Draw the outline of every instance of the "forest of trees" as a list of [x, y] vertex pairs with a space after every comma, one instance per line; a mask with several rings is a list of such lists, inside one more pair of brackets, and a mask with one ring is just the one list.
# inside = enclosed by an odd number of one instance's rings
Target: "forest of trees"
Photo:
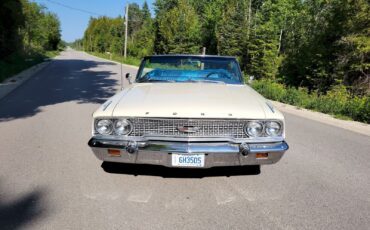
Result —
[[60, 23], [59, 19], [55, 14], [48, 12], [46, 8], [39, 4], [25, 0], [1, 0], [0, 3], [0, 81], [9, 76], [40, 61], [46, 51], [50, 51], [57, 50], [61, 44]]
[[[128, 43], [128, 56], [140, 58], [152, 54], [181, 53], [200, 53], [202, 48], [206, 46], [207, 54], [231, 55], [239, 58], [244, 75], [258, 78], [270, 79], [295, 87], [306, 87], [310, 91], [316, 90], [322, 94], [336, 85], [345, 85], [352, 94], [359, 95], [369, 94], [370, 84], [369, 70], [370, 32], [370, 9], [368, 0], [210, 0], [156, 0], [154, 4], [155, 16], [151, 15], [147, 2], [141, 7], [135, 3], [129, 4]], [[120, 17], [115, 18], [102, 17], [92, 18], [82, 40], [77, 41], [86, 51], [101, 52], [122, 53], [124, 37], [124, 19]]]

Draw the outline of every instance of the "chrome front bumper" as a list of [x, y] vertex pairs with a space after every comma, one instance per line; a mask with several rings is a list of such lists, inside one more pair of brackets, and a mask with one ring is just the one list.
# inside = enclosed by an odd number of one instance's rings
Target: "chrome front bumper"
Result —
[[[182, 142], [173, 142], [151, 141], [142, 142], [106, 140], [91, 138], [88, 144], [91, 148], [97, 158], [103, 161], [127, 163], [145, 164], [164, 165], [162, 166], [173, 167], [171, 153], [192, 154], [205, 154], [205, 163], [204, 168], [220, 166], [233, 166], [250, 165], [273, 164], [280, 160], [284, 153], [289, 147], [286, 141], [270, 143], [247, 143], [239, 144], [224, 142], [210, 142], [204, 143], [200, 142], [196, 143]], [[258, 153], [268, 153], [268, 157], [257, 157]], [[114, 151], [114, 154], [110, 154], [108, 150]]]

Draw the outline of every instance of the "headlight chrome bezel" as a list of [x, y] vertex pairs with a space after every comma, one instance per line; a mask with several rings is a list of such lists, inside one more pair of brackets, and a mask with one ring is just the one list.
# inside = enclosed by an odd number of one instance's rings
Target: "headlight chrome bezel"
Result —
[[[101, 135], [111, 135], [113, 131], [113, 123], [111, 119], [98, 119], [97, 121], [96, 119], [94, 130], [95, 128], [96, 133], [100, 134]], [[105, 122], [107, 123], [106, 127], [108, 127], [108, 131], [104, 132], [103, 132], [99, 129], [99, 124], [101, 123]], [[103, 127], [103, 125], [100, 126], [101, 127]]]
[[[269, 121], [265, 122], [265, 132], [267, 136], [272, 137], [280, 136], [282, 133], [283, 127], [282, 129], [282, 124], [280, 122], [274, 121]], [[271, 130], [270, 132], [269, 127], [273, 126], [274, 125], [278, 125], [279, 127], [277, 132], [275, 133], [271, 133]]]
[[[284, 134], [284, 128], [283, 121], [279, 120], [252, 120], [248, 122], [247, 122], [244, 127], [243, 129], [245, 134], [250, 138], [263, 138], [263, 137], [267, 138], [282, 137]], [[248, 124], [258, 123], [262, 125], [262, 129], [261, 134], [256, 136], [252, 135], [248, 132]], [[269, 124], [274, 124], [274, 123], [278, 124], [280, 128], [278, 132], [275, 134], [270, 133], [267, 129]]]
[[[133, 125], [131, 121], [129, 119], [125, 118], [96, 118], [94, 124], [94, 134], [105, 136], [128, 136], [133, 130]], [[102, 121], [103, 120], [109, 121], [111, 125], [111, 129], [110, 132], [103, 133], [98, 131], [98, 123]], [[116, 126], [117, 122], [119, 122], [120, 121], [125, 121], [130, 127], [129, 131], [128, 131], [124, 133], [120, 133], [117, 131], [118, 129]]]
[[[245, 134], [249, 136], [250, 137], [255, 138], [263, 136], [264, 132], [264, 126], [262, 122], [258, 121], [250, 121], [244, 126], [244, 130]], [[253, 134], [251, 133], [253, 132], [249, 131], [249, 128], [253, 125], [259, 125], [261, 129], [261, 131], [257, 134]]]
[[[119, 119], [116, 119], [115, 118], [113, 127], [114, 129], [114, 133], [119, 136], [125, 136], [129, 135], [132, 131], [133, 129], [133, 125], [131, 121], [127, 119], [123, 118]], [[121, 133], [119, 133], [118, 128], [116, 126], [118, 122], [124, 122], [130, 127], [128, 131]]]

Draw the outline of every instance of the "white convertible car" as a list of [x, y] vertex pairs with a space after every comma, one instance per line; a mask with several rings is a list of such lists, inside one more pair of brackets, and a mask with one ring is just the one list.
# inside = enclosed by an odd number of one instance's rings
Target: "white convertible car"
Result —
[[97, 158], [103, 161], [129, 163], [162, 165], [170, 167], [202, 167], [254, 165], [271, 164], [280, 160], [284, 153], [289, 148], [285, 140], [285, 124], [283, 115], [277, 110], [263, 97], [244, 83], [238, 62], [234, 57], [185, 55], [157, 55], [144, 58], [138, 71], [135, 81], [131, 84], [130, 75], [126, 75], [130, 82], [127, 87], [104, 103], [93, 115], [92, 137], [88, 143]]

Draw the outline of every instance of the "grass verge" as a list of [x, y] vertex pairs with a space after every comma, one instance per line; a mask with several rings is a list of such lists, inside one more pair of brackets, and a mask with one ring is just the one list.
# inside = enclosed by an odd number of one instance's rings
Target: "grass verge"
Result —
[[288, 87], [282, 84], [269, 80], [255, 80], [252, 84], [253, 88], [265, 97], [269, 99], [304, 108], [308, 109], [333, 115], [334, 117], [347, 120], [350, 119], [370, 124], [370, 95], [361, 97], [353, 96], [350, 95], [344, 86], [336, 86], [324, 95], [320, 95], [316, 92], [309, 93], [307, 89], [303, 88], [298, 88]]
[[47, 51], [42, 53], [38, 52], [33, 52], [28, 54], [22, 53], [16, 53], [12, 54], [5, 58], [1, 60], [0, 61], [0, 83], [4, 81], [6, 79], [24, 70], [42, 62], [46, 60], [45, 59], [53, 57], [58, 55], [60, 51]]

